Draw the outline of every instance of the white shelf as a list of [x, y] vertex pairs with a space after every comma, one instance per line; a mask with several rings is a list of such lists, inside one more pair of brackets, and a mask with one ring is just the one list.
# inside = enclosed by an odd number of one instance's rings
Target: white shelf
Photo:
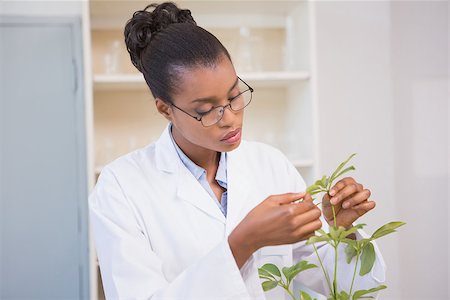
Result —
[[[257, 86], [286, 87], [310, 79], [310, 74], [306, 71], [289, 71], [285, 72], [281, 71], [282, 72], [254, 72], [240, 73], [240, 77], [252, 86], [259, 87]], [[98, 74], [94, 75], [94, 90], [98, 91], [124, 90], [148, 89], [142, 74]]]
[[[307, 1], [285, 1], [281, 4], [277, 1], [231, 1], [215, 0], [201, 1], [196, 1], [177, 1], [180, 8], [189, 8], [197, 23], [201, 26], [207, 28], [236, 28], [240, 26], [249, 26], [261, 28], [278, 28], [286, 26], [286, 16], [293, 10]], [[98, 0], [96, 1], [91, 1], [91, 16], [92, 20], [91, 25], [93, 29], [102, 29], [123, 28], [128, 19], [130, 19], [134, 11], [141, 10], [151, 2], [142, 0], [132, 1], [114, 1], [114, 5], [109, 5], [108, 1]]]
[[148, 89], [142, 74], [95, 74], [94, 77], [94, 90], [97, 91], [127, 90], [144, 89]]

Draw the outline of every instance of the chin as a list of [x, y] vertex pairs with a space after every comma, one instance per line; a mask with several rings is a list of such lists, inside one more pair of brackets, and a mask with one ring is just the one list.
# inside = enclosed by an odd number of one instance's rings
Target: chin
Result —
[[237, 143], [227, 145], [220, 147], [220, 151], [218, 152], [230, 152], [238, 148], [241, 143], [242, 139], [238, 139], [240, 140], [236, 142]]

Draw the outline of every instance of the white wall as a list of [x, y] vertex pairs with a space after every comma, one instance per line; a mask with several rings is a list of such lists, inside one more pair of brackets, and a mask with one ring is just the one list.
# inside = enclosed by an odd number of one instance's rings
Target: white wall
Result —
[[[377, 208], [361, 221], [369, 224], [367, 231], [371, 232], [379, 226], [389, 221], [402, 220], [409, 223], [395, 234], [379, 240], [388, 269], [387, 280], [388, 289], [381, 293], [380, 299], [447, 299], [448, 261], [448, 121], [448, 11], [447, 2], [316, 2], [317, 63], [319, 124], [319, 157], [321, 164], [321, 172], [329, 172], [350, 153], [359, 152], [355, 162], [357, 170], [353, 175], [372, 190], [372, 197], [377, 203]], [[431, 227], [441, 225], [439, 233]]]
[[407, 3], [396, 2], [391, 4], [391, 54], [394, 104], [395, 170], [396, 201], [399, 205], [397, 213], [400, 218], [408, 221], [408, 227], [399, 235], [400, 251], [406, 255], [400, 255], [401, 285], [405, 287], [404, 294], [408, 299], [448, 299], [448, 237], [449, 229], [447, 225], [448, 215], [448, 91], [448, 3], [440, 2], [419, 2]]

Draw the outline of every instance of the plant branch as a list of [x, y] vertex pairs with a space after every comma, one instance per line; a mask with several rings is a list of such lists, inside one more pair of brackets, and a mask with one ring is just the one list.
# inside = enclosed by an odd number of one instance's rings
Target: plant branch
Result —
[[319, 255], [316, 247], [315, 244], [313, 244], [314, 250], [316, 254], [320, 264], [323, 272], [327, 281], [328, 286], [331, 294], [333, 294], [332, 286], [328, 275], [324, 267], [321, 259]]
[[337, 288], [337, 273], [338, 255], [338, 250], [339, 242], [337, 242], [334, 248], [335, 252], [334, 272], [333, 284], [334, 296], [336, 297], [338, 293]]
[[330, 205], [332, 206], [332, 210], [333, 216], [334, 227], [337, 228], [336, 215], [334, 205]]
[[352, 290], [353, 286], [356, 273], [357, 269], [357, 267], [359, 260], [360, 251], [358, 248], [356, 255], [356, 259], [354, 271], [351, 284], [350, 289], [350, 293], [349, 291], [350, 298], [352, 294]]

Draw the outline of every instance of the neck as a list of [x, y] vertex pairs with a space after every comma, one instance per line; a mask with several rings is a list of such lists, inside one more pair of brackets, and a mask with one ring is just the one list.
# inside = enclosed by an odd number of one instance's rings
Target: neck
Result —
[[187, 140], [180, 134], [176, 128], [172, 126], [172, 135], [174, 140], [178, 146], [184, 153], [189, 159], [199, 166], [206, 170], [207, 174], [215, 174], [217, 170], [219, 162], [220, 157], [220, 153], [216, 151], [204, 148], [193, 144]]

